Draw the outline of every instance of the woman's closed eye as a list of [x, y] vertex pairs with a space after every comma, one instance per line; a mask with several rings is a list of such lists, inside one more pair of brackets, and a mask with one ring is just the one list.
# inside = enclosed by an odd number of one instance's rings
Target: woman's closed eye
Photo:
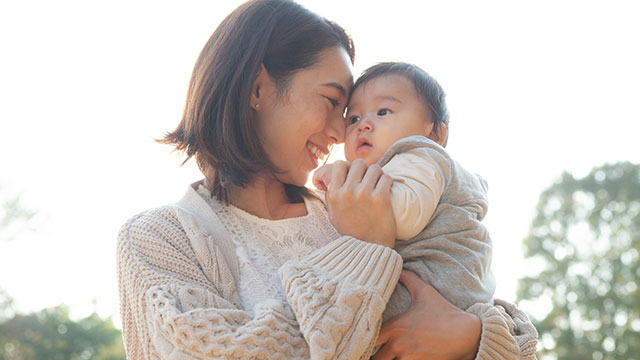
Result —
[[383, 109], [378, 110], [377, 115], [379, 116], [383, 116], [391, 114], [391, 111], [388, 109], [383, 108]]
[[329, 101], [332, 106], [332, 108], [335, 108], [339, 105], [339, 101], [335, 99], [328, 97], [325, 96], [325, 98]]

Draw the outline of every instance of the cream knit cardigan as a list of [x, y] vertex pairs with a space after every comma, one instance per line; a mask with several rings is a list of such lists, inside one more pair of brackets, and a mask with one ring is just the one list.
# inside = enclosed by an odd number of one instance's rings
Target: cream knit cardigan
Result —
[[[190, 186], [182, 200], [176, 204], [146, 211], [130, 219], [120, 230], [118, 245], [118, 270], [123, 336], [128, 359], [202, 359], [219, 358], [242, 359], [365, 359], [369, 357], [378, 334], [383, 310], [397, 282], [402, 266], [402, 259], [393, 249], [364, 242], [348, 236], [342, 237], [296, 261], [290, 261], [280, 268], [280, 275], [289, 303], [275, 301], [263, 304], [252, 318], [241, 309], [237, 289], [238, 266], [232, 241], [205, 200]], [[503, 306], [477, 305], [468, 310], [479, 315], [483, 323], [483, 331], [478, 358], [532, 358], [535, 351], [535, 330], [524, 314], [506, 302]]]

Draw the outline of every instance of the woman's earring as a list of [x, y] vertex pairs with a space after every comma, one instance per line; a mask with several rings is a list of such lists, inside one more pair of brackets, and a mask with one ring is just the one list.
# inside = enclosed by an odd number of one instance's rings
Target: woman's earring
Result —
[[260, 104], [255, 104], [255, 107], [257, 111], [260, 107]]

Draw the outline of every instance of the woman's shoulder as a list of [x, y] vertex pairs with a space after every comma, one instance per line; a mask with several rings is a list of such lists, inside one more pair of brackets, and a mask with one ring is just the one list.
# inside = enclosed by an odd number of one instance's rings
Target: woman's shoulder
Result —
[[191, 211], [198, 206], [205, 207], [204, 200], [202, 200], [196, 191], [196, 186], [201, 183], [199, 182], [189, 185], [186, 192], [180, 200], [174, 203], [149, 209], [141, 212], [128, 219], [122, 226], [120, 231], [121, 235], [124, 233], [156, 233], [160, 232], [168, 235], [175, 234], [175, 232], [184, 232], [180, 219], [180, 211], [185, 212], [189, 209]]
[[131, 229], [139, 229], [152, 228], [175, 225], [177, 218], [174, 208], [175, 205], [165, 205], [158, 207], [152, 208], [141, 212], [129, 218], [121, 227], [121, 231]]
[[183, 229], [172, 205], [167, 205], [143, 211], [131, 217], [121, 226], [118, 238], [119, 247], [126, 244], [140, 246], [144, 244], [155, 243], [164, 243], [173, 242], [182, 237], [182, 235], [186, 236], [185, 230]]

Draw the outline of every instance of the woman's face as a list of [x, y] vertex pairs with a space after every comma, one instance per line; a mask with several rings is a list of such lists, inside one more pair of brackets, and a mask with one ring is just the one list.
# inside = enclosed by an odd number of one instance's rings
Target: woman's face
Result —
[[270, 160], [285, 173], [275, 175], [280, 182], [301, 186], [307, 182], [308, 175], [329, 154], [329, 146], [344, 141], [345, 124], [343, 114], [347, 99], [347, 95], [353, 82], [351, 61], [345, 49], [340, 46], [324, 50], [320, 55], [317, 63], [311, 67], [296, 72], [291, 78], [286, 92], [279, 98], [274, 81], [262, 72], [257, 81], [259, 97], [253, 99], [260, 105], [258, 109], [252, 104], [256, 111], [259, 137]]

